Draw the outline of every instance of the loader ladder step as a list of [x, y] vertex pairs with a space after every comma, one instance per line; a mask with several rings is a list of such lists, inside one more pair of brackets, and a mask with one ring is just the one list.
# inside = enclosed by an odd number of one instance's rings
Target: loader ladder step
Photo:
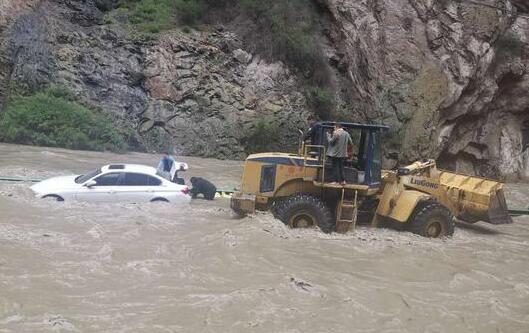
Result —
[[[346, 188], [342, 188], [342, 193], [341, 198], [337, 206], [337, 215], [336, 226], [336, 231], [340, 233], [345, 233], [350, 230], [354, 230], [356, 225], [357, 215], [357, 192], [355, 189], [353, 197], [353, 201], [345, 201], [345, 194]], [[343, 216], [345, 215], [349, 215], [350, 217]], [[344, 214], [346, 210], [348, 214], [345, 214]]]

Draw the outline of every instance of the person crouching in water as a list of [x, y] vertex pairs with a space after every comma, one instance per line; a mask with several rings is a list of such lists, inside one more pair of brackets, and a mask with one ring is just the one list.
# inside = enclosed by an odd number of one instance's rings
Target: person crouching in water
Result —
[[344, 163], [347, 158], [347, 152], [348, 144], [353, 145], [352, 139], [348, 132], [344, 130], [341, 124], [336, 123], [334, 129], [333, 134], [327, 133], [327, 138], [329, 143], [329, 147], [326, 155], [330, 158], [332, 164], [333, 176], [333, 182], [338, 183], [342, 185], [346, 185], [344, 167]]
[[205, 199], [210, 200], [214, 200], [215, 195], [217, 190], [215, 186], [210, 182], [202, 178], [198, 177], [191, 177], [190, 181], [192, 185], [192, 189], [190, 191], [191, 194], [193, 199], [196, 199], [199, 194], [203, 195]]

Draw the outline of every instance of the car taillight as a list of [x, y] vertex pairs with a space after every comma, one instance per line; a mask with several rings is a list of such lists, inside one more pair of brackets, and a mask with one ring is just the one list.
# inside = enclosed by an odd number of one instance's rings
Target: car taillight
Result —
[[180, 191], [184, 194], [188, 195], [190, 191], [188, 187], [186, 187], [184, 188]]

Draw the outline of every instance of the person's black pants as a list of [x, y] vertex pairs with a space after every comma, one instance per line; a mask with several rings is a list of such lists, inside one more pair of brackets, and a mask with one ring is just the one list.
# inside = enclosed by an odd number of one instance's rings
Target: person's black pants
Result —
[[333, 173], [333, 181], [341, 183], [345, 181], [345, 177], [344, 164], [346, 158], [338, 157], [330, 157], [332, 165]]

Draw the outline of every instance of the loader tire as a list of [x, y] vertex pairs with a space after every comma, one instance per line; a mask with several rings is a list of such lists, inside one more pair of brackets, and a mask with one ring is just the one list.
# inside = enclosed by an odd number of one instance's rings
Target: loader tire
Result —
[[325, 233], [329, 233], [335, 230], [335, 220], [330, 210], [319, 198], [305, 194], [298, 194], [280, 201], [275, 210], [275, 216], [285, 224], [292, 228], [305, 228], [317, 226]]
[[416, 211], [410, 220], [408, 230], [419, 235], [430, 238], [436, 238], [449, 236], [453, 235], [455, 227], [453, 216], [447, 208], [435, 201], [429, 201], [416, 208]]
[[269, 208], [269, 210], [276, 219], [279, 219], [277, 212], [280, 207], [282, 206], [284, 200], [285, 199], [281, 198], [273, 201]]

